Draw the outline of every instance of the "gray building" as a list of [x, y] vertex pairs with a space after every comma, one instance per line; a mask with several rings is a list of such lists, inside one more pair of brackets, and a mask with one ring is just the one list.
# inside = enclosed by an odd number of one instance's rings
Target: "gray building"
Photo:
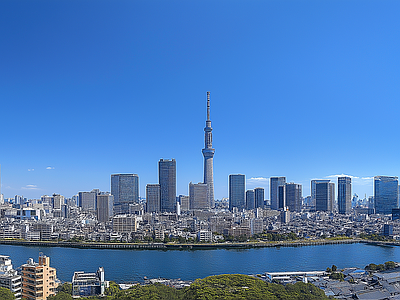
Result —
[[212, 147], [212, 130], [210, 116], [210, 92], [207, 92], [207, 114], [206, 127], [204, 128], [205, 136], [205, 147], [202, 151], [204, 158], [204, 182], [207, 186], [207, 200], [209, 203], [208, 207], [214, 207], [214, 194], [213, 171], [213, 158], [215, 151]]
[[190, 210], [195, 210], [208, 209], [210, 208], [210, 204], [209, 200], [207, 196], [208, 189], [208, 185], [203, 183], [193, 184], [191, 181], [189, 184], [189, 206]]
[[245, 175], [239, 174], [233, 174], [229, 175], [229, 209], [231, 210], [235, 207], [236, 207], [240, 210], [245, 209]]
[[185, 195], [179, 195], [179, 202], [181, 207], [181, 211], [184, 212], [189, 211], [190, 209], [190, 205], [189, 196]]
[[246, 208], [247, 210], [251, 210], [255, 208], [255, 191], [253, 190], [247, 190], [246, 193]]
[[329, 183], [330, 181], [331, 180], [327, 180], [315, 179], [316, 180], [311, 180], [311, 208], [316, 210], [316, 184], [319, 183]]
[[72, 280], [72, 295], [75, 297], [85, 297], [99, 295], [104, 295], [106, 286], [106, 282], [104, 276], [104, 268], [100, 267], [96, 273], [74, 272]]
[[164, 159], [160, 159], [159, 164], [159, 174], [160, 194], [161, 212], [175, 212], [176, 200], [176, 163], [175, 159], [168, 160]]
[[290, 211], [293, 211], [300, 212], [302, 208], [302, 185], [300, 184], [291, 183], [287, 183], [285, 187], [286, 206], [288, 207]]
[[278, 193], [279, 191], [279, 186], [282, 186], [286, 184], [286, 177], [271, 177], [270, 180], [270, 203], [271, 209], [277, 210], [280, 206], [279, 205]]
[[335, 187], [334, 183], [333, 183], [329, 181], [327, 182], [316, 182], [315, 187], [316, 209], [316, 211], [327, 211], [332, 212], [334, 209]]
[[129, 204], [135, 204], [139, 202], [139, 178], [137, 174], [111, 174], [111, 193], [114, 197], [114, 214], [122, 214], [129, 213]]
[[90, 192], [80, 192], [78, 193], [79, 201], [79, 206], [85, 211], [96, 212], [96, 208], [97, 196], [99, 194], [99, 190], [97, 189], [95, 189]]
[[398, 208], [398, 176], [374, 176], [374, 195], [375, 209], [375, 213], [380, 214], [391, 214], [393, 208]]
[[264, 208], [264, 204], [265, 192], [264, 188], [261, 188], [259, 187], [254, 189], [255, 195], [255, 208]]
[[160, 196], [160, 185], [158, 184], [147, 184], [146, 187], [146, 211], [150, 213], [154, 212], [158, 212], [157, 213], [161, 211]]
[[338, 177], [338, 212], [341, 214], [349, 214], [351, 211], [351, 194], [352, 196], [351, 189], [351, 178], [346, 176], [347, 177]]
[[114, 198], [112, 194], [101, 194], [97, 195], [97, 218], [99, 222], [103, 222], [104, 223], [108, 221], [113, 215]]

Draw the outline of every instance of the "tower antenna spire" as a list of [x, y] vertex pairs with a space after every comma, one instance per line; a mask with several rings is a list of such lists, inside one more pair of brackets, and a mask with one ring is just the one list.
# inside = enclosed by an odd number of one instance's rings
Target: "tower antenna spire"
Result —
[[207, 120], [210, 120], [210, 93], [211, 92], [207, 91]]

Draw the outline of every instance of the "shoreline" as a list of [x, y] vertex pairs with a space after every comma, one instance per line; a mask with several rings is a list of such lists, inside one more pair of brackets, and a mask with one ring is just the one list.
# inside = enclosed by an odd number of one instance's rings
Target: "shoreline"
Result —
[[9, 245], [51, 247], [76, 248], [87, 249], [118, 249], [163, 250], [195, 250], [218, 249], [244, 249], [257, 248], [280, 247], [299, 247], [308, 246], [327, 245], [344, 244], [363, 243], [381, 246], [400, 246], [400, 243], [353, 239], [345, 239], [341, 240], [314, 240], [310, 241], [306, 240], [285, 242], [286, 241], [274, 242], [255, 242], [233, 243], [218, 243], [198, 244], [184, 243], [186, 244], [160, 243], [89, 243], [63, 242], [41, 241], [6, 240], [0, 240], [0, 244]]

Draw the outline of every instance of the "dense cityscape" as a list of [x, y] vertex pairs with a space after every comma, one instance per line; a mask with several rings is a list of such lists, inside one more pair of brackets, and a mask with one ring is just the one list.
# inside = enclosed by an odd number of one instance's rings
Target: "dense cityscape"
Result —
[[[189, 183], [189, 195], [176, 195], [176, 159], [160, 159], [158, 163], [159, 183], [146, 184], [146, 198], [139, 196], [139, 176], [135, 174], [111, 174], [111, 193], [97, 189], [79, 192], [70, 198], [58, 194], [44, 195], [39, 199], [28, 199], [18, 195], [13, 198], [1, 198], [0, 238], [2, 243], [21, 244], [85, 247], [155, 248], [176, 247], [265, 247], [290, 243], [301, 245], [305, 243], [350, 243], [362, 240], [395, 244], [400, 237], [399, 226], [400, 211], [399, 206], [399, 185], [397, 177], [374, 176], [374, 195], [364, 199], [352, 194], [351, 177], [347, 176], [338, 177], [336, 189], [334, 182], [324, 179], [311, 181], [311, 195], [303, 197], [301, 184], [287, 182], [286, 177], [270, 177], [270, 199], [266, 200], [264, 187], [246, 190], [245, 174], [229, 174], [229, 198], [214, 200], [213, 161], [215, 150], [212, 146], [212, 131], [210, 115], [210, 92], [207, 92], [207, 118], [204, 130], [205, 145], [202, 151], [204, 158], [204, 181], [200, 183]], [[373, 299], [398, 299], [391, 297], [400, 293], [400, 289], [392, 283], [400, 281], [398, 272], [394, 281], [391, 275], [376, 275], [354, 267], [335, 274], [336, 270], [299, 273], [267, 273], [258, 276], [266, 282], [295, 283], [300, 279], [304, 282], [311, 282], [325, 291], [325, 295], [344, 299], [357, 295], [358, 299], [379, 295], [383, 297]], [[38, 264], [31, 258], [21, 267], [14, 269], [8, 254], [0, 256], [1, 264], [0, 285], [10, 289], [17, 299], [43, 299], [67, 288], [56, 277], [56, 269], [50, 267], [50, 258], [40, 253]], [[105, 280], [105, 270], [101, 267], [94, 273], [74, 272], [70, 294], [77, 297], [81, 296], [106, 295], [110, 290], [110, 282]], [[145, 279], [145, 285], [159, 283], [177, 288], [189, 288], [193, 282], [167, 279]], [[345, 285], [336, 280], [347, 278]], [[393, 263], [391, 269], [396, 269], [397, 265]], [[117, 289], [127, 286], [122, 284]]]

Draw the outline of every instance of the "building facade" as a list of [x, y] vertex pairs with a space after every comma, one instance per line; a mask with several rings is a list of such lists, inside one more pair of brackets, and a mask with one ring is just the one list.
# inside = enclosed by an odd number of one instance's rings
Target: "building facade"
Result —
[[378, 214], [391, 214], [393, 208], [399, 208], [398, 201], [398, 176], [374, 176], [374, 191], [375, 213]]
[[334, 183], [333, 183], [329, 181], [327, 182], [316, 182], [315, 187], [316, 209], [316, 211], [327, 211], [332, 212], [334, 209], [335, 187]]
[[113, 215], [114, 199], [113, 195], [109, 194], [99, 194], [101, 195], [97, 195], [97, 218], [99, 222], [103, 222], [104, 223], [110, 220], [110, 219]]
[[106, 286], [106, 282], [104, 278], [104, 268], [100, 267], [96, 273], [74, 272], [72, 280], [72, 295], [75, 297], [86, 297], [98, 295], [104, 295]]
[[245, 175], [239, 174], [233, 174], [229, 175], [229, 209], [232, 211], [234, 207], [238, 208], [240, 210], [245, 209], [246, 202], [245, 199]]
[[316, 207], [316, 184], [319, 183], [329, 183], [330, 181], [331, 180], [326, 180], [314, 179], [316, 180], [311, 180], [311, 201], [310, 205], [311, 209], [317, 210]]
[[207, 196], [208, 190], [208, 185], [203, 183], [193, 184], [191, 181], [189, 184], [189, 206], [190, 210], [199, 210], [208, 209], [210, 208], [210, 204], [209, 200]]
[[39, 262], [35, 263], [33, 259], [29, 259], [27, 263], [21, 266], [22, 270], [22, 295], [23, 299], [34, 300], [46, 300], [49, 296], [54, 295], [57, 287], [56, 282], [56, 269], [51, 267], [50, 266], [50, 258], [44, 255], [39, 255]]
[[114, 197], [114, 214], [124, 214], [129, 213], [129, 205], [139, 203], [139, 176], [136, 174], [111, 174], [111, 193]]
[[264, 188], [261, 188], [259, 187], [254, 189], [255, 195], [255, 208], [264, 208], [265, 191]]
[[251, 210], [255, 208], [255, 191], [253, 190], [247, 190], [246, 193], [246, 208], [247, 210]]
[[157, 213], [161, 211], [160, 194], [160, 185], [158, 184], [147, 184], [146, 187], [146, 211], [150, 213], [155, 212]]
[[288, 183], [285, 185], [285, 189], [286, 205], [290, 211], [296, 212], [300, 212], [302, 208], [302, 184]]
[[279, 186], [284, 186], [286, 183], [286, 177], [271, 177], [270, 180], [270, 203], [271, 209], [277, 210], [280, 208], [279, 201], [279, 194], [278, 196], [279, 190]]
[[159, 164], [159, 174], [160, 196], [160, 202], [161, 212], [175, 212], [176, 198], [176, 163], [175, 159], [168, 160], [164, 159], [160, 159]]
[[347, 177], [338, 177], [338, 212], [341, 214], [347, 214], [351, 213], [351, 194], [352, 196], [351, 189], [351, 178], [346, 176]]

